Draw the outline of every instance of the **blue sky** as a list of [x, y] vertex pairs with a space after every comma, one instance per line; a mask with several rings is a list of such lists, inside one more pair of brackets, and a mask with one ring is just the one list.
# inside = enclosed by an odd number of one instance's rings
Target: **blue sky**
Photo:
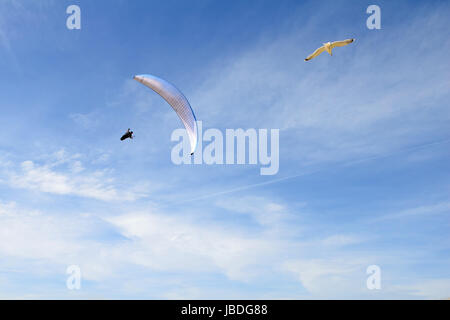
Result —
[[[450, 297], [450, 218], [449, 133], [450, 40], [448, 28], [450, 9], [448, 2], [392, 1], [194, 1], [25, 1], [0, 0], [0, 97], [2, 135], [0, 139], [0, 298], [152, 298], [166, 299], [231, 298], [308, 299], [313, 298], [408, 299], [440, 299]], [[174, 165], [171, 161], [171, 132], [182, 125], [167, 103], [132, 79], [133, 74], [151, 73], [173, 82], [187, 96], [204, 128], [253, 128], [280, 129], [280, 170], [276, 176], [260, 176], [258, 165]], [[323, 42], [356, 37], [354, 43], [306, 63], [302, 60]], [[66, 29], [66, 8], [72, 4], [80, 5], [82, 30]], [[366, 289], [366, 268], [372, 264], [381, 267], [381, 290]], [[67, 266], [81, 266], [82, 290], [66, 289]], [[368, 30], [366, 9], [371, 4], [380, 5], [382, 30]], [[121, 143], [118, 137], [130, 126], [137, 135], [134, 141]]]

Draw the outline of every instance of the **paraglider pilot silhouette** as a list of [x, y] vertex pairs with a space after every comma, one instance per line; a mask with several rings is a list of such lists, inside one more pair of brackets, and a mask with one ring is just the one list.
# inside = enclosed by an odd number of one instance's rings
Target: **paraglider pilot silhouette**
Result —
[[120, 140], [122, 141], [128, 138], [133, 139], [133, 131], [130, 131], [130, 128], [128, 128], [127, 132], [122, 136]]

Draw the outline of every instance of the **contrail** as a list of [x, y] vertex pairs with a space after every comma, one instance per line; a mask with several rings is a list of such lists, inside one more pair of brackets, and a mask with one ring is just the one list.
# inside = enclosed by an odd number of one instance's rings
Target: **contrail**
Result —
[[[238, 191], [245, 190], [252, 188], [269, 185], [300, 177], [325, 171], [330, 170], [330, 168], [323, 168], [321, 169], [313, 170], [311, 171], [272, 180], [264, 182], [258, 183], [242, 186], [227, 190], [208, 194], [194, 198], [172, 203], [169, 205], [174, 205], [192, 202], [206, 199], [226, 194], [234, 193]], [[427, 148], [433, 146], [444, 144], [450, 142], [450, 138], [445, 140], [437, 141], [411, 147], [381, 155], [368, 157], [360, 159], [348, 161], [335, 165], [343, 167], [356, 164], [389, 157], [399, 154]]]
[[295, 178], [306, 175], [315, 173], [321, 170], [316, 170], [318, 171], [312, 171], [286, 177], [275, 179], [269, 181], [247, 185], [224, 191], [209, 194], [195, 198], [193, 198], [186, 200], [178, 202], [171, 204], [178, 204], [195, 201], [204, 199], [209, 198], [220, 195], [232, 193], [239, 191], [248, 189], [256, 187], [268, 185]]

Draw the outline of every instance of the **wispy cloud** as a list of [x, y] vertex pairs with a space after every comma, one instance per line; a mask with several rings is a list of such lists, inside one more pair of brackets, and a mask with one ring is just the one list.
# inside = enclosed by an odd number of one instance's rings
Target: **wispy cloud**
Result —
[[450, 202], [442, 202], [434, 204], [417, 206], [418, 207], [401, 210], [398, 212], [382, 215], [369, 221], [374, 222], [378, 222], [386, 220], [395, 219], [400, 219], [409, 218], [417, 216], [429, 215], [446, 214], [450, 213]]
[[[354, 159], [386, 153], [423, 142], [423, 137], [448, 138], [443, 119], [449, 119], [449, 112], [445, 105], [448, 95], [449, 80], [441, 68], [448, 69], [448, 65], [436, 64], [435, 61], [446, 61], [445, 52], [450, 49], [450, 42], [441, 38], [446, 26], [447, 15], [436, 10], [429, 15], [414, 18], [408, 24], [389, 31], [383, 38], [364, 35], [335, 34], [337, 38], [356, 36], [357, 42], [334, 54], [340, 57], [320, 56], [318, 60], [308, 63], [303, 62], [304, 47], [317, 45], [309, 25], [276, 37], [263, 40], [243, 50], [228, 60], [221, 59], [209, 69], [207, 78], [193, 96], [192, 102], [198, 109], [200, 114], [208, 114], [208, 119], [202, 119], [206, 125], [234, 127], [247, 123], [246, 118], [248, 114], [259, 114], [252, 121], [253, 126], [281, 128], [282, 143], [284, 164], [289, 159], [302, 165], [326, 163], [330, 161]], [[434, 51], [428, 49], [436, 46], [448, 48]], [[428, 101], [441, 101], [431, 107]], [[416, 65], [420, 61], [419, 69], [412, 67]], [[417, 83], [420, 83], [420, 90], [416, 90]], [[395, 64], [395, 69], [388, 67]]]
[[69, 195], [95, 199], [105, 201], [134, 201], [147, 195], [129, 188], [118, 189], [114, 178], [110, 176], [109, 170], [105, 169], [99, 170], [86, 170], [78, 154], [73, 155], [69, 155], [64, 150], [60, 150], [49, 157], [42, 163], [37, 163], [30, 160], [22, 161], [19, 167], [8, 168], [4, 175], [8, 177], [6, 183], [13, 188], [26, 189], [41, 192], [60, 195]]
[[287, 221], [293, 217], [285, 207], [276, 202], [264, 201], [259, 197], [236, 197], [232, 199], [223, 199], [216, 201], [216, 205], [230, 211], [230, 212], [235, 213], [248, 215], [258, 223], [262, 225], [269, 225], [274, 226]]
[[284, 264], [285, 269], [294, 274], [298, 279], [303, 287], [310, 293], [316, 297], [333, 295], [336, 299], [340, 295], [345, 296], [351, 294], [361, 293], [363, 291], [365, 275], [362, 271], [365, 264], [360, 261], [337, 259], [332, 259], [322, 260], [312, 259], [310, 260], [299, 260], [289, 261]]
[[448, 297], [450, 294], [450, 278], [440, 278], [438, 279], [425, 279], [419, 282], [414, 283], [409, 285], [404, 285], [396, 286], [393, 289], [406, 292], [418, 298], [425, 299], [449, 299]]

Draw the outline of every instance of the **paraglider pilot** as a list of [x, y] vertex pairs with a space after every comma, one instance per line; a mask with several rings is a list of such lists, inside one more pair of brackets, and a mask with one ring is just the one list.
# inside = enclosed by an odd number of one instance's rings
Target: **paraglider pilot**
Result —
[[133, 131], [130, 131], [130, 128], [128, 128], [127, 132], [122, 136], [120, 140], [122, 141], [128, 138], [133, 139]]

